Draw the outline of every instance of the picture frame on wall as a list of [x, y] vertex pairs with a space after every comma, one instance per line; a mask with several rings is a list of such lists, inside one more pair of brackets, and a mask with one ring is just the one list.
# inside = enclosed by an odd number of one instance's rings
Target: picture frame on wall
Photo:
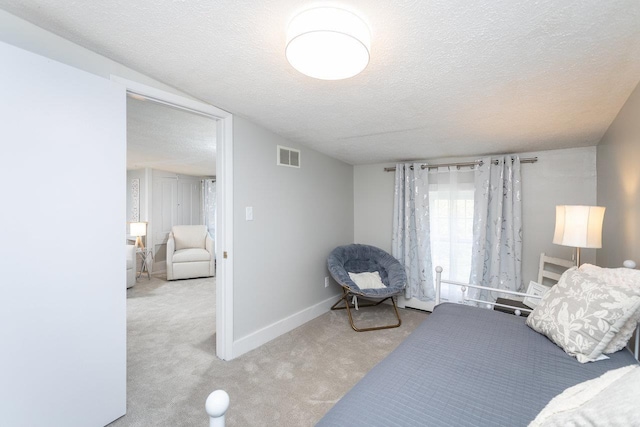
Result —
[[[533, 281], [530, 281], [526, 294], [535, 295], [541, 297], [550, 290], [550, 286], [543, 285]], [[524, 297], [523, 303], [527, 306], [533, 309], [536, 308], [540, 301], [540, 298]]]

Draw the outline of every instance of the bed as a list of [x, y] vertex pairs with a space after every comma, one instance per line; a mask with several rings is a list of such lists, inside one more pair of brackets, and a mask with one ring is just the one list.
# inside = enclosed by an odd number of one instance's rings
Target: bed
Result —
[[610, 359], [589, 363], [580, 363], [543, 335], [527, 326], [523, 317], [461, 304], [444, 303], [436, 306], [432, 314], [394, 351], [374, 368], [339, 401], [319, 422], [319, 426], [527, 426], [551, 400], [568, 388], [588, 380], [596, 378], [609, 371], [638, 363], [632, 353], [625, 349], [609, 355]]

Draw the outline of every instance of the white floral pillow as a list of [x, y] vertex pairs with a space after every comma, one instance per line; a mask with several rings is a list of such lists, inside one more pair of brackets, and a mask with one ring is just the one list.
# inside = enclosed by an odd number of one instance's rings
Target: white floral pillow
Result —
[[[580, 266], [579, 270], [596, 277], [607, 283], [608, 286], [619, 286], [627, 288], [632, 292], [640, 295], [640, 270], [625, 268], [604, 268], [589, 264], [584, 264]], [[631, 338], [640, 320], [640, 309], [628, 319], [602, 353], [607, 354], [611, 354], [624, 348]]]
[[612, 286], [599, 278], [573, 267], [562, 275], [557, 285], [547, 292], [527, 319], [527, 325], [545, 335], [570, 355], [575, 356], [579, 362], [584, 363], [597, 360], [602, 356], [604, 351], [627, 321], [634, 316], [640, 308], [640, 295], [633, 288], [622, 286]]

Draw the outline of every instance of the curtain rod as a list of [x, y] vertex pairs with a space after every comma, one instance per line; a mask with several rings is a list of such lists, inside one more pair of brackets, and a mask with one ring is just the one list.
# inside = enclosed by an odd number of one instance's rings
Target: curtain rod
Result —
[[[431, 164], [422, 164], [421, 167], [423, 169], [435, 169], [441, 167], [452, 167], [454, 166], [458, 168], [462, 167], [481, 166], [484, 162], [481, 160], [477, 160], [475, 161], [455, 163]], [[520, 163], [534, 163], [538, 161], [537, 156], [532, 158], [524, 158], [520, 159]], [[396, 170], [396, 167], [387, 167], [383, 169], [386, 172], [391, 172]], [[495, 160], [491, 163], [498, 164], [498, 160]]]

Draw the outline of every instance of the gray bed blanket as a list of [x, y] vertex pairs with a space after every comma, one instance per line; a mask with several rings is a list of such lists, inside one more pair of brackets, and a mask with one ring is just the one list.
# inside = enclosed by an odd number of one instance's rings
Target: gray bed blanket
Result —
[[439, 305], [429, 317], [395, 350], [375, 367], [320, 420], [318, 426], [527, 426], [552, 398], [571, 386], [599, 376], [609, 370], [636, 363], [631, 353], [625, 350], [613, 354], [609, 360], [583, 364], [568, 355], [544, 336], [526, 326], [524, 318], [495, 311], [449, 303]]

